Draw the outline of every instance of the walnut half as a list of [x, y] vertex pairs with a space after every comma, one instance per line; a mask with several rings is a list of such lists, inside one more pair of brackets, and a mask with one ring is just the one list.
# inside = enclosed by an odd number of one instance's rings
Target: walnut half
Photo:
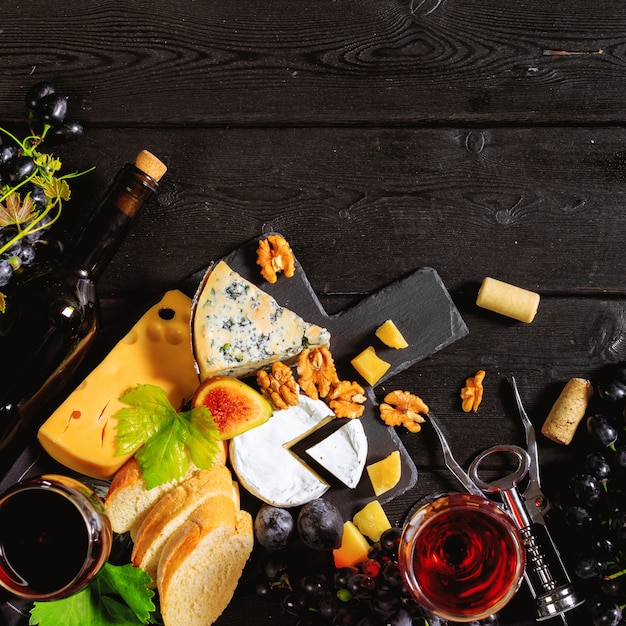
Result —
[[332, 385], [339, 382], [332, 354], [327, 347], [318, 347], [304, 349], [299, 357], [297, 367], [298, 377], [298, 382], [304, 393], [312, 399], [325, 398], [329, 393]]
[[424, 402], [420, 397], [405, 391], [396, 390], [389, 393], [385, 396], [384, 401], [379, 407], [381, 419], [389, 426], [403, 426], [411, 432], [419, 432], [421, 429], [421, 425], [425, 420], [422, 414], [427, 414], [429, 410], [428, 406]]
[[286, 277], [291, 278], [295, 273], [295, 258], [288, 242], [281, 235], [269, 235], [266, 239], [260, 240], [257, 252], [257, 263], [261, 268], [261, 275], [270, 283], [275, 283], [277, 280], [277, 274], [283, 271]]
[[326, 399], [328, 405], [333, 411], [337, 417], [355, 418], [363, 416], [364, 411], [364, 404], [366, 400], [364, 393], [364, 389], [357, 382], [341, 381], [332, 384], [330, 391]]
[[482, 401], [483, 395], [483, 381], [485, 377], [485, 370], [479, 370], [474, 376], [466, 379], [465, 384], [461, 391], [460, 396], [462, 400], [462, 410], [465, 412], [476, 411]]
[[257, 383], [262, 394], [267, 397], [276, 409], [282, 410], [286, 409], [290, 406], [296, 406], [299, 401], [299, 386], [295, 379], [291, 370], [288, 366], [280, 362], [276, 362], [272, 364], [270, 372], [263, 370], [257, 371]]

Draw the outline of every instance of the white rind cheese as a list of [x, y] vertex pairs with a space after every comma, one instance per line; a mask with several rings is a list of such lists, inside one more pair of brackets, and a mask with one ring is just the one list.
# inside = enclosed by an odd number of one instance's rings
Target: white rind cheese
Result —
[[368, 448], [366, 436], [361, 421], [357, 419], [353, 419], [344, 426], [322, 441], [307, 450], [308, 454], [349, 488], [356, 488], [359, 482], [365, 466]]
[[[281, 507], [295, 507], [321, 496], [328, 490], [329, 485], [290, 451], [288, 445], [299, 439], [333, 414], [323, 401], [311, 399], [302, 395], [298, 406], [274, 412], [273, 416], [264, 424], [233, 438], [230, 442], [230, 460], [240, 482], [248, 491], [266, 503]], [[348, 486], [355, 487], [359, 481], [367, 458], [367, 439], [362, 425], [359, 420], [353, 420], [332, 435], [306, 451], [328, 470]]]
[[193, 315], [193, 345], [201, 380], [217, 375], [246, 376], [276, 361], [287, 361], [296, 357], [305, 348], [330, 344], [330, 335], [326, 329], [306, 322], [292, 311], [282, 307], [269, 295], [231, 269], [225, 262], [221, 261], [208, 273], [198, 291]]

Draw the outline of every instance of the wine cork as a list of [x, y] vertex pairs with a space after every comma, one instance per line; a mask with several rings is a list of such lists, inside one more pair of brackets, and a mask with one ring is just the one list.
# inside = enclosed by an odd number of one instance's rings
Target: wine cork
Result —
[[136, 167], [148, 175], [158, 183], [167, 170], [166, 165], [150, 152], [146, 150], [142, 150], [137, 156], [134, 163]]
[[579, 424], [585, 415], [589, 401], [593, 393], [593, 387], [590, 381], [582, 378], [572, 378], [567, 383], [549, 413], [544, 423], [541, 431], [544, 436], [557, 443], [568, 445], [572, 440]]
[[486, 276], [483, 281], [478, 293], [476, 304], [480, 307], [526, 323], [532, 322], [536, 314], [540, 300], [539, 294], [512, 285]]

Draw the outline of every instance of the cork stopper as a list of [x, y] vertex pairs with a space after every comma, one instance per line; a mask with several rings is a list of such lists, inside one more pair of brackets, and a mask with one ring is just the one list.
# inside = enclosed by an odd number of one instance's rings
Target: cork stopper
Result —
[[158, 182], [166, 172], [167, 168], [159, 159], [147, 150], [142, 150], [135, 159], [134, 165], [153, 179]]

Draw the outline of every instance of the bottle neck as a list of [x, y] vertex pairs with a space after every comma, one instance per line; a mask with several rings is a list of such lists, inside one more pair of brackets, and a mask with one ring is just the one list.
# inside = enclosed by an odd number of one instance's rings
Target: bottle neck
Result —
[[127, 164], [118, 174], [81, 234], [76, 244], [70, 252], [67, 263], [77, 274], [96, 282], [113, 257], [136, 215], [151, 198], [158, 187], [158, 183], [132, 164]]

